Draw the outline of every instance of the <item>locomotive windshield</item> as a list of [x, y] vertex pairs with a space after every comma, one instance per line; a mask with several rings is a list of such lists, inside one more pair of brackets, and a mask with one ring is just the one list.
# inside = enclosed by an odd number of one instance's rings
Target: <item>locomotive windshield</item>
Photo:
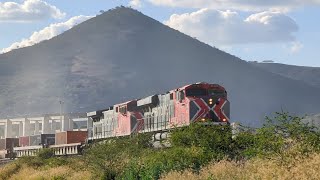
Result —
[[206, 96], [207, 96], [207, 90], [202, 88], [189, 88], [191, 89], [187, 89], [186, 92], [186, 96], [191, 97]]
[[208, 91], [209, 96], [210, 95], [224, 95], [226, 92], [224, 90], [210, 89]]
[[223, 90], [217, 89], [207, 89], [199, 87], [195, 87], [187, 89], [186, 90], [186, 96], [189, 97], [193, 97], [208, 96], [208, 95], [210, 96], [214, 95], [215, 96], [224, 95], [227, 93]]

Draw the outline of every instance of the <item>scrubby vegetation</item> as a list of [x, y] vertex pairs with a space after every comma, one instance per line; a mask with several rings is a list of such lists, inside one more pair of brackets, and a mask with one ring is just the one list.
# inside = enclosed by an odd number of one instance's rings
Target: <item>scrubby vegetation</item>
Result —
[[227, 126], [206, 126], [199, 124], [195, 124], [172, 131], [170, 141], [172, 147], [156, 149], [152, 147], [151, 134], [141, 134], [131, 137], [123, 137], [97, 142], [86, 148], [83, 156], [69, 158], [63, 157], [57, 158], [52, 156], [52, 152], [48, 150], [41, 151], [37, 157], [24, 157], [0, 170], [0, 179], [18, 179], [22, 177], [27, 177], [28, 172], [33, 174], [29, 179], [157, 179], [268, 179], [279, 178], [288, 179], [312, 177], [319, 178], [320, 156], [320, 134], [317, 128], [301, 122], [301, 118], [292, 116], [285, 112], [280, 112], [271, 118], [267, 117], [264, 126], [258, 129], [240, 129], [236, 136], [232, 138], [231, 128]]
[[179, 172], [173, 171], [167, 174], [163, 175], [162, 179], [165, 180], [225, 180], [238, 179], [242, 180], [273, 179], [299, 180], [304, 179], [319, 179], [320, 175], [320, 154], [314, 154], [310, 154], [310, 156], [305, 157], [295, 158], [291, 167], [284, 166], [280, 164], [278, 160], [273, 159], [269, 159], [257, 158], [251, 159], [244, 162], [238, 162], [226, 160], [223, 160], [216, 163], [211, 163], [207, 166], [203, 167], [199, 173], [193, 173], [190, 169], [183, 172]]

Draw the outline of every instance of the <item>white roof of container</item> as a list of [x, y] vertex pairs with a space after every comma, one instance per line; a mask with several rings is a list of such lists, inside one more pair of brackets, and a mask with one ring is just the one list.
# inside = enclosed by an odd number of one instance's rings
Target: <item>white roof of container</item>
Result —
[[141, 106], [145, 105], [152, 104], [152, 99], [154, 96], [158, 96], [157, 95], [153, 95], [139, 100], [137, 102], [137, 106]]

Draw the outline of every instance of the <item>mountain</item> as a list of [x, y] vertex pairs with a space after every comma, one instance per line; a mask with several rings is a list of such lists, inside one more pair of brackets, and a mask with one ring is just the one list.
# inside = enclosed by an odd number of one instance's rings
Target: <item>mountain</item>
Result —
[[320, 89], [296, 80], [263, 70], [234, 56], [219, 50], [166, 26], [159, 22], [135, 10], [127, 8], [115, 8], [84, 22], [58, 36], [30, 47], [14, 50], [8, 53], [0, 55], [0, 117], [38, 114], [59, 112], [60, 100], [64, 102], [62, 106], [63, 112], [83, 112], [106, 108], [113, 104], [158, 93], [162, 93], [189, 83], [203, 81], [220, 84], [226, 87], [231, 104], [231, 117], [233, 121], [238, 121], [251, 125], [257, 125], [264, 116], [273, 112], [283, 109], [297, 114], [316, 113], [320, 111]]
[[297, 80], [303, 81], [308, 84], [316, 87], [320, 88], [320, 67], [311, 67], [299, 66], [289, 65], [277, 63], [258, 63], [252, 62], [252, 64], [265, 70], [274, 73], [281, 75], [285, 77]]

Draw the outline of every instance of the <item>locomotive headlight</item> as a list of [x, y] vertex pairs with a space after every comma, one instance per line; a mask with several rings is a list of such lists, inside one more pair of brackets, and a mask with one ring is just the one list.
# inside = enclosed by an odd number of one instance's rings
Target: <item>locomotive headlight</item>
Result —
[[213, 103], [213, 99], [210, 98], [209, 100], [209, 104], [212, 105]]
[[203, 118], [200, 120], [204, 122], [205, 120], [205, 118]]
[[224, 122], [228, 121], [224, 118], [223, 121]]

